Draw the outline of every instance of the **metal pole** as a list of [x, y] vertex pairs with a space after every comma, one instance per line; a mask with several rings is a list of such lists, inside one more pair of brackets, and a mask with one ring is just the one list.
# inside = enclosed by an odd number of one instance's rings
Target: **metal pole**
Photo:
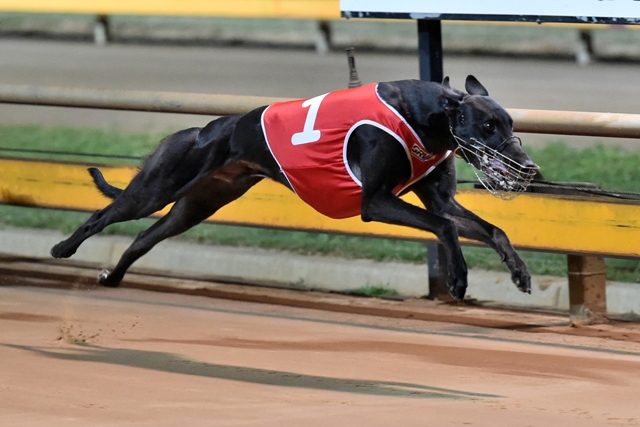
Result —
[[447, 261], [446, 254], [442, 245], [435, 242], [431, 242], [426, 244], [427, 248], [429, 291], [428, 298], [433, 300], [446, 301], [453, 301], [453, 299], [449, 293], [447, 282], [447, 275], [448, 273], [446, 261]]
[[418, 35], [419, 65], [420, 79], [428, 81], [440, 82], [444, 79], [442, 54], [442, 45], [441, 20], [426, 20], [422, 19], [418, 21]]
[[[437, 20], [418, 20], [418, 33], [419, 67], [420, 79], [428, 81], [442, 82], [444, 75], [443, 71], [441, 21]], [[428, 299], [448, 300], [452, 300], [448, 292], [446, 255], [442, 246], [437, 243], [427, 243], [428, 270], [429, 290]]]

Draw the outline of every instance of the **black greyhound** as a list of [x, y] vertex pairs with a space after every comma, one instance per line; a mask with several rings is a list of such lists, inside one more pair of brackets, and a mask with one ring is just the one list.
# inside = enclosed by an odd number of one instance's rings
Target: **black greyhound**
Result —
[[[387, 130], [366, 121], [353, 128], [345, 139], [344, 162], [361, 189], [358, 211], [363, 221], [375, 221], [406, 226], [433, 232], [444, 247], [447, 259], [449, 290], [454, 299], [463, 300], [467, 286], [467, 267], [458, 240], [459, 236], [483, 242], [495, 250], [510, 269], [513, 283], [522, 291], [530, 293], [530, 273], [503, 231], [462, 207], [455, 199], [456, 177], [454, 156], [443, 154], [479, 143], [532, 171], [536, 166], [513, 137], [512, 120], [506, 111], [488, 95], [486, 90], [475, 77], [468, 75], [465, 86], [467, 94], [451, 88], [447, 78], [443, 84], [413, 80], [379, 83], [375, 88], [378, 98], [403, 121], [421, 141], [425, 150], [418, 149], [414, 156], [422, 160], [439, 154], [442, 158], [436, 166], [410, 183], [414, 161], [406, 147]], [[214, 214], [217, 210], [241, 196], [266, 176], [294, 190], [292, 184], [274, 156], [263, 128], [263, 114], [268, 107], [261, 107], [246, 114], [219, 118], [202, 127], [183, 130], [166, 137], [148, 158], [126, 189], [122, 190], [108, 184], [97, 169], [89, 169], [98, 189], [114, 201], [105, 208], [95, 212], [71, 237], [52, 247], [51, 255], [56, 258], [71, 257], [84, 240], [111, 224], [146, 217], [174, 202], [170, 212], [137, 237], [111, 272], [103, 271], [97, 279], [103, 286], [118, 287], [128, 268], [160, 241], [184, 232]], [[407, 191], [414, 192], [427, 209], [408, 204], [397, 196]], [[470, 162], [480, 169], [483, 157], [471, 157]], [[313, 127], [308, 115], [304, 126], [305, 132]]]

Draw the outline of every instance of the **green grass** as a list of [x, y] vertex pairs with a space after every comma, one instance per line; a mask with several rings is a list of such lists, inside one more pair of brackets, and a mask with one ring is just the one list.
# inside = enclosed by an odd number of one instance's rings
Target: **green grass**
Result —
[[600, 145], [584, 150], [573, 149], [559, 143], [554, 143], [542, 149], [529, 149], [533, 160], [541, 166], [541, 170], [548, 180], [564, 181], [593, 182], [599, 184], [606, 189], [611, 189], [633, 191], [640, 191], [640, 152], [631, 151], [620, 148]]
[[[0, 124], [0, 155], [7, 155], [55, 160], [89, 161], [96, 162], [138, 163], [137, 161], [125, 159], [113, 160], [106, 158], [89, 156], [92, 154], [143, 157], [153, 150], [164, 135], [149, 133], [141, 133], [135, 134], [121, 133], [114, 130], [104, 130], [58, 127], [53, 128], [31, 125], [8, 125]], [[54, 152], [71, 152], [77, 155], [57, 155], [37, 153], [28, 154], [20, 152], [2, 151], [3, 148], [42, 150]]]
[[[323, 254], [354, 258], [365, 258], [382, 261], [426, 262], [426, 249], [424, 243], [418, 242], [266, 229], [210, 224], [203, 224], [178, 237], [200, 243], [285, 250], [303, 254]], [[164, 135], [152, 134], [125, 134], [112, 130], [92, 130], [72, 128], [47, 128], [36, 126], [0, 125], [0, 155], [18, 155], [14, 152], [2, 152], [3, 147], [83, 153], [83, 157], [34, 153], [27, 156], [47, 159], [97, 162], [138, 163], [132, 160], [91, 157], [87, 154], [103, 154], [141, 157], [149, 153]], [[562, 181], [588, 181], [597, 183], [608, 189], [640, 191], [640, 153], [613, 147], [599, 146], [583, 150], [572, 149], [559, 143], [540, 149], [529, 149], [531, 156], [541, 167], [547, 179]], [[82, 213], [0, 205], [0, 227], [54, 228], [68, 234], [74, 231], [89, 215]], [[521, 251], [522, 255], [534, 274], [566, 275], [566, 255]], [[607, 259], [608, 279], [640, 283], [640, 260]], [[469, 267], [507, 271], [497, 255], [491, 249], [480, 247], [463, 247]], [[149, 227], [153, 220], [147, 219], [109, 226], [103, 233], [112, 234], [134, 235]], [[472, 170], [460, 161], [458, 169], [460, 177], [473, 178]]]
[[396, 297], [399, 295], [397, 291], [380, 286], [366, 286], [364, 287], [345, 292], [344, 293], [348, 295], [360, 296], [373, 297]]

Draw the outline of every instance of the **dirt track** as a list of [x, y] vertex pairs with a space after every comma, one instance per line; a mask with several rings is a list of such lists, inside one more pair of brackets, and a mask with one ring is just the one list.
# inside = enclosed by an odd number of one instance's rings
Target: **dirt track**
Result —
[[0, 426], [172, 425], [373, 426], [401, 425], [544, 426], [640, 426], [640, 344], [544, 333], [536, 334], [430, 322], [383, 318], [123, 289], [113, 290], [70, 291], [4, 286], [0, 290]]

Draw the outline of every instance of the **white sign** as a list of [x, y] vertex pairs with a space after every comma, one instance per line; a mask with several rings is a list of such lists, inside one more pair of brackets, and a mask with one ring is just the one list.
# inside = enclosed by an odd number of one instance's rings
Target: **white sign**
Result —
[[531, 1], [511, 0], [350, 0], [339, 0], [344, 17], [380, 17], [389, 16], [412, 19], [461, 19], [527, 21], [535, 20], [546, 21], [594, 22], [630, 24], [640, 24], [640, 0], [537, 0]]

